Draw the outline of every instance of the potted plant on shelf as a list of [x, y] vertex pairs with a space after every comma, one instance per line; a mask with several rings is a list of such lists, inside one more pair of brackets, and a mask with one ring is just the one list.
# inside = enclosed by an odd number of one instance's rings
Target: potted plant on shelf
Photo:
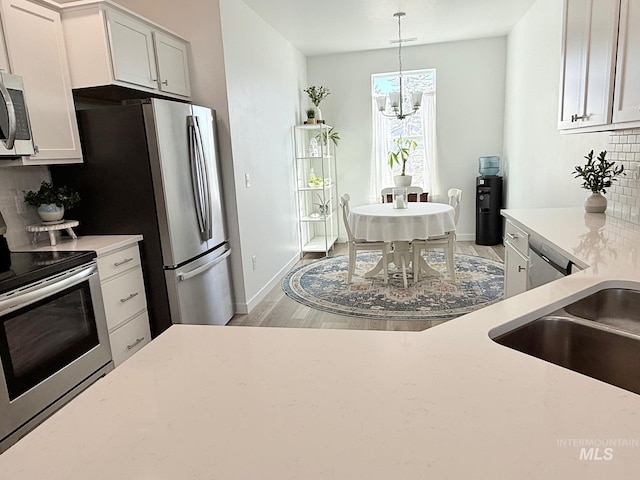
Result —
[[312, 108], [310, 108], [306, 110], [307, 119], [306, 124], [315, 124], [316, 122], [315, 114], [315, 110]]
[[24, 201], [28, 204], [37, 207], [37, 211], [43, 223], [52, 222], [58, 222], [62, 221], [66, 209], [70, 209], [81, 200], [78, 193], [66, 186], [56, 187], [49, 182], [43, 181], [38, 191], [34, 191], [24, 192]]
[[325, 98], [330, 94], [330, 90], [326, 87], [322, 86], [316, 86], [312, 85], [305, 89], [302, 90], [307, 93], [312, 102], [316, 108], [316, 118], [318, 123], [322, 123], [322, 113], [319, 107], [321, 101]]
[[388, 160], [389, 166], [392, 170], [395, 164], [401, 164], [401, 171], [400, 175], [394, 175], [394, 182], [395, 186], [411, 186], [412, 175], [406, 175], [406, 164], [412, 151], [417, 148], [417, 142], [400, 137], [395, 139], [394, 144], [394, 148], [388, 152]]
[[607, 199], [601, 194], [606, 192], [606, 188], [611, 187], [613, 182], [619, 180], [615, 177], [621, 175], [626, 176], [623, 165], [615, 166], [615, 162], [610, 162], [605, 159], [607, 151], [602, 151], [594, 161], [593, 157], [594, 151], [592, 150], [584, 157], [587, 161], [584, 166], [575, 166], [573, 173], [575, 178], [582, 178], [583, 182], [581, 187], [591, 190], [591, 195], [586, 198], [584, 204], [586, 212], [591, 213], [603, 213], [607, 207]]

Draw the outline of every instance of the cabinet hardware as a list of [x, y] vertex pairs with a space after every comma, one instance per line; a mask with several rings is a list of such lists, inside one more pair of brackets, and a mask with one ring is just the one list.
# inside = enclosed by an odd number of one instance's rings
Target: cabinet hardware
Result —
[[38, 154], [39, 152], [39, 147], [36, 145], [34, 145], [34, 154]]
[[127, 350], [131, 350], [132, 349], [142, 342], [145, 338], [146, 337], [140, 337], [142, 338], [137, 338], [135, 342], [133, 344], [129, 345], [127, 345]]
[[139, 295], [139, 293], [137, 292], [130, 294], [128, 297], [121, 299], [120, 300], [121, 303], [125, 303], [130, 300]]
[[118, 267], [127, 263], [128, 263], [134, 259], [135, 258], [131, 257], [123, 260], [124, 261], [116, 262], [114, 263], [114, 267]]
[[518, 234], [509, 233], [508, 231], [507, 236], [511, 239], [515, 239], [519, 238]]
[[522, 272], [522, 271], [526, 270], [526, 267], [520, 266], [519, 264], [518, 268], [518, 272]]
[[161, 82], [162, 84], [163, 85], [168, 86], [168, 80], [165, 80]]
[[577, 114], [575, 114], [571, 116], [571, 122], [575, 122], [579, 120], [585, 120], [589, 118], [589, 115], [583, 115], [581, 116]]

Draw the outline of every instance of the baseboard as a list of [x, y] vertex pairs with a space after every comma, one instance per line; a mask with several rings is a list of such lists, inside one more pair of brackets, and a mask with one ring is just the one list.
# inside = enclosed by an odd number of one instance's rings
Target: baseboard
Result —
[[461, 241], [475, 241], [475, 234], [471, 233], [467, 234], [460, 234], [456, 233], [456, 240]]
[[300, 259], [300, 254], [296, 253], [294, 257], [290, 261], [286, 263], [284, 267], [276, 273], [268, 283], [246, 303], [235, 303], [235, 314], [248, 314], [262, 301], [273, 288], [281, 282], [284, 277]]

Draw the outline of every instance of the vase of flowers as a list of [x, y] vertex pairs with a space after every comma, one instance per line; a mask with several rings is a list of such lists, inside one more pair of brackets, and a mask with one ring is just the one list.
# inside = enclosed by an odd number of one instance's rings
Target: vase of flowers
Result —
[[607, 199], [601, 194], [606, 193], [606, 188], [611, 187], [613, 182], [618, 180], [616, 177], [620, 175], [626, 176], [623, 165], [615, 166], [615, 162], [609, 162], [606, 158], [607, 151], [602, 151], [594, 161], [594, 151], [592, 150], [584, 157], [587, 161], [584, 166], [576, 166], [573, 173], [575, 178], [580, 178], [583, 180], [582, 187], [591, 191], [591, 194], [585, 199], [584, 208], [587, 213], [604, 213], [607, 207]]
[[65, 186], [59, 187], [55, 187], [49, 182], [43, 181], [38, 191], [34, 191], [24, 192], [24, 199], [27, 204], [37, 207], [37, 211], [43, 223], [49, 223], [62, 221], [66, 209], [70, 209], [81, 200], [78, 193]]
[[330, 94], [330, 90], [326, 87], [322, 86], [315, 86], [313, 85], [302, 91], [307, 93], [312, 102], [316, 108], [315, 116], [317, 123], [322, 123], [322, 113], [319, 107], [321, 101], [325, 98]]

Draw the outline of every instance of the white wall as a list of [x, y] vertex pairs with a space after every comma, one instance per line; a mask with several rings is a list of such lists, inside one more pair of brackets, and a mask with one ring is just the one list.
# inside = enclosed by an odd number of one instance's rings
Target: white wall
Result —
[[506, 165], [507, 207], [512, 208], [578, 206], [583, 203], [586, 193], [571, 173], [575, 165], [584, 163], [583, 156], [593, 149], [597, 152], [607, 149], [608, 133], [561, 134], [557, 129], [562, 32], [562, 2], [557, 0], [538, 0], [508, 35], [507, 54], [507, 76], [505, 100], [505, 131], [504, 158]]
[[[403, 70], [435, 68], [437, 87], [437, 128], [441, 193], [452, 187], [463, 188], [460, 220], [458, 226], [458, 237], [463, 240], [473, 239], [475, 234], [475, 179], [478, 174], [477, 159], [483, 155], [502, 155], [506, 48], [506, 37], [492, 38], [403, 48]], [[329, 86], [332, 93], [321, 104], [324, 119], [341, 133], [342, 140], [338, 149], [338, 170], [339, 192], [351, 194], [353, 205], [369, 203], [369, 189], [371, 146], [371, 74], [398, 71], [398, 52], [397, 48], [308, 58], [308, 72], [309, 84]]]
[[[306, 62], [304, 56], [239, 0], [117, 0], [120, 4], [174, 31], [191, 42], [191, 76], [193, 101], [217, 109], [228, 227], [233, 254], [232, 263], [237, 313], [244, 313], [258, 302], [298, 258], [298, 248], [295, 202], [293, 191], [292, 127], [300, 118], [301, 90], [306, 83]], [[248, 172], [252, 188], [245, 188], [245, 176]], [[252, 267], [252, 256], [256, 256], [256, 271]]]
[[[296, 222], [292, 128], [301, 118], [301, 91], [306, 83], [306, 58], [284, 38], [243, 3], [236, 0], [221, 0], [221, 9], [226, 76], [234, 167], [236, 174], [236, 192], [246, 297], [250, 307], [254, 306], [295, 262], [299, 257], [298, 230]], [[245, 188], [245, 174], [250, 176], [251, 188]], [[252, 259], [256, 256], [256, 271], [252, 267]]]

